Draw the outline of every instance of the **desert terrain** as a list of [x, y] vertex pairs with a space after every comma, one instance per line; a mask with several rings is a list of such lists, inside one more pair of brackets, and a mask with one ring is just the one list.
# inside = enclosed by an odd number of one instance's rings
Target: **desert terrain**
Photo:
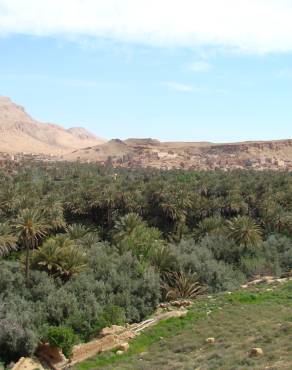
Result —
[[55, 124], [38, 122], [27, 113], [24, 108], [16, 104], [10, 99], [6, 97], [0, 97], [0, 148], [1, 158], [11, 154], [13, 158], [19, 158], [24, 155], [30, 154], [45, 160], [49, 159], [71, 161], [92, 162], [127, 168], [146, 167], [162, 169], [189, 169], [208, 170], [221, 169], [225, 170], [234, 169], [250, 169], [263, 170], [267, 169], [280, 170], [292, 170], [292, 139], [288, 139], [276, 141], [258, 141], [231, 143], [187, 142], [162, 142], [158, 140], [149, 138], [143, 139], [132, 138], [124, 140], [114, 139], [107, 141], [98, 137], [81, 127], [67, 129]]

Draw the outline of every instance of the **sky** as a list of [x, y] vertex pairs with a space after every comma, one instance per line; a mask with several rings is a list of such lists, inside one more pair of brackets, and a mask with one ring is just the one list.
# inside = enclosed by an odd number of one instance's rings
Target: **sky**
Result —
[[222, 142], [292, 138], [292, 0], [24, 0], [0, 0], [0, 95], [8, 96], [21, 105], [35, 118], [41, 121], [57, 123], [65, 127], [82, 126], [104, 138], [151, 137], [163, 140], [205, 141]]

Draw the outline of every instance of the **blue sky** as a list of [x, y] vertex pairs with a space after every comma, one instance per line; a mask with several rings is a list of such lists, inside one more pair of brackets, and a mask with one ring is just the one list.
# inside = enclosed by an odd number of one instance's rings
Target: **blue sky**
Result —
[[[185, 32], [181, 33], [180, 23], [168, 28], [167, 22], [159, 30], [149, 17], [142, 26], [132, 22], [134, 14], [125, 12], [122, 19], [113, 17], [116, 1], [109, 0], [113, 7], [109, 10], [102, 0], [104, 16], [92, 16], [92, 25], [80, 24], [77, 16], [72, 13], [72, 22], [68, 24], [60, 9], [60, 25], [54, 23], [49, 11], [57, 10], [58, 4], [55, 0], [42, 2], [48, 7], [41, 22], [28, 9], [26, 15], [21, 12], [20, 0], [0, 0], [0, 95], [10, 96], [16, 102], [24, 106], [31, 115], [41, 121], [57, 123], [66, 126], [84, 126], [98, 135], [108, 138], [119, 137], [153, 137], [165, 140], [210, 141], [222, 142], [227, 141], [292, 138], [292, 49], [289, 25], [274, 37], [270, 33], [271, 23], [278, 21], [261, 0], [254, 0], [260, 9], [248, 8], [246, 18], [250, 17], [262, 8], [267, 14], [258, 27], [250, 25], [251, 29], [243, 25], [224, 31], [224, 23], [213, 24], [207, 34], [204, 28], [195, 29], [185, 26]], [[292, 2], [266, 0], [271, 6], [281, 3], [282, 7], [277, 10], [284, 23], [287, 10], [292, 17]], [[73, 4], [86, 7], [84, 17], [97, 10], [93, 1], [72, 0], [67, 5]], [[120, 0], [118, 10], [125, 10], [131, 1]], [[194, 0], [203, 14], [209, 20], [205, 9], [198, 6], [204, 3]], [[188, 0], [174, 1], [178, 6], [189, 5]], [[160, 8], [153, 3], [153, 14], [159, 15]], [[115, 23], [129, 22], [129, 30]], [[33, 0], [26, 0], [32, 6], [38, 3]], [[110, 26], [103, 26], [103, 20], [107, 20]], [[235, 12], [229, 19], [236, 20]], [[283, 39], [284, 31], [290, 36]], [[222, 33], [217, 41], [217, 31]], [[229, 34], [236, 35], [230, 41]], [[164, 0], [155, 2], [165, 5]]]

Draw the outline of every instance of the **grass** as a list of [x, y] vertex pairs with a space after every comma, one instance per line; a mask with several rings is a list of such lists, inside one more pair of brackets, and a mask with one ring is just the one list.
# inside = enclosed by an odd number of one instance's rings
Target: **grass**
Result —
[[[113, 352], [105, 353], [75, 366], [75, 370], [111, 369], [122, 370], [146, 370], [150, 369], [169, 370], [183, 369], [214, 370], [244, 370], [248, 369], [259, 370], [266, 369], [271, 370], [292, 369], [292, 282], [274, 288], [264, 285], [244, 291], [240, 291], [230, 294], [220, 294], [197, 300], [185, 318], [173, 318], [159, 324], [147, 330], [130, 342], [130, 350], [122, 356], [118, 356]], [[249, 357], [249, 350], [254, 347], [261, 347], [264, 351], [264, 356], [253, 358]], [[209, 337], [213, 337], [217, 339], [214, 345], [208, 345], [205, 340]]]

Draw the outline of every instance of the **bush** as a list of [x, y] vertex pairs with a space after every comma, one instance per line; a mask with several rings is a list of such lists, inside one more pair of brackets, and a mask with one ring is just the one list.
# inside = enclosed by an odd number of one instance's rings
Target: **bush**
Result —
[[102, 289], [100, 296], [101, 300], [99, 301], [104, 306], [110, 304], [122, 307], [125, 311], [127, 323], [141, 320], [153, 312], [159, 303], [160, 295], [160, 279], [159, 274], [155, 272], [153, 268], [144, 263], [141, 263], [130, 251], [121, 255], [113, 248], [101, 243], [99, 247], [90, 249], [89, 263], [95, 280], [99, 282], [99, 286], [95, 289]]
[[102, 317], [106, 325], [106, 326], [117, 325], [124, 325], [126, 321], [126, 318], [124, 309], [118, 306], [112, 305], [107, 305], [104, 309], [104, 311]]
[[226, 263], [235, 265], [238, 264], [243, 253], [243, 247], [237, 245], [231, 240], [221, 235], [213, 236], [215, 235], [210, 235], [203, 238], [200, 244], [203, 248], [206, 248], [211, 251], [213, 255], [216, 260], [225, 262]]
[[62, 350], [63, 354], [68, 358], [71, 356], [73, 347], [77, 342], [77, 337], [74, 333], [72, 329], [68, 327], [61, 326], [59, 327], [49, 327], [47, 330], [46, 336], [45, 340], [52, 346], [58, 347], [58, 348]]
[[0, 356], [6, 363], [17, 359], [22, 356], [29, 356], [34, 352], [38, 344], [39, 338], [38, 331], [34, 321], [35, 321], [33, 306], [24, 301], [22, 301], [18, 298], [10, 297], [5, 304], [0, 304]]
[[275, 268], [269, 264], [269, 263], [266, 258], [259, 256], [255, 256], [257, 257], [242, 257], [240, 265], [240, 268], [246, 275], [249, 278], [255, 277], [257, 275], [261, 275], [261, 276], [273, 274], [275, 270]]
[[275, 234], [270, 236], [263, 244], [263, 252], [270, 262], [274, 265], [277, 264], [279, 272], [284, 271], [290, 271], [292, 268], [292, 241], [290, 238], [280, 235]]
[[196, 273], [201, 283], [208, 285], [209, 291], [214, 292], [229, 290], [237, 289], [246, 279], [242, 272], [237, 269], [233, 266], [222, 261], [217, 261], [211, 251], [203, 244], [196, 244], [193, 240], [183, 241], [177, 246], [177, 257], [184, 272]]

